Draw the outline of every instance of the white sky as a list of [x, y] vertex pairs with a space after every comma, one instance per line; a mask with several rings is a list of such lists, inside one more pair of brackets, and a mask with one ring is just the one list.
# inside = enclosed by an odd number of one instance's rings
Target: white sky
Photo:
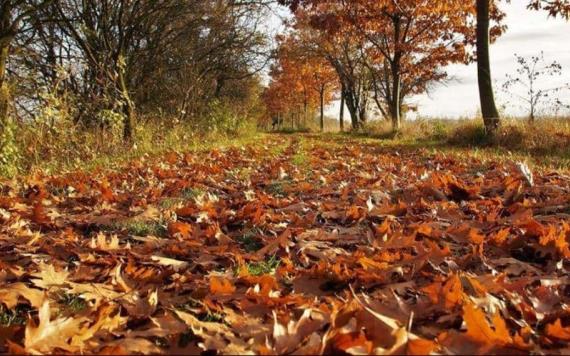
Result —
[[[543, 50], [546, 62], [558, 61], [563, 66], [563, 75], [554, 82], [541, 83], [545, 88], [549, 88], [570, 82], [570, 22], [560, 19], [548, 18], [546, 12], [538, 12], [526, 10], [526, 0], [513, 0], [511, 4], [501, 5], [507, 14], [506, 23], [509, 29], [498, 41], [491, 46], [491, 58], [497, 105], [505, 107], [505, 114], [519, 116], [525, 114], [525, 109], [505, 93], [501, 91], [501, 86], [505, 79], [508, 72], [514, 74], [516, 67], [515, 53], [526, 57], [539, 54]], [[428, 94], [413, 98], [409, 101], [419, 105], [419, 115], [423, 117], [455, 118], [460, 117], [471, 117], [477, 114], [479, 109], [479, 100], [477, 88], [476, 64], [466, 65], [452, 65], [447, 68], [448, 74], [455, 79], [444, 85], [439, 85]], [[327, 110], [327, 114], [334, 117], [338, 115], [339, 103], [335, 101]], [[570, 91], [559, 94], [565, 102], [570, 103]], [[285, 11], [279, 11], [282, 15]]]
[[[555, 82], [541, 83], [545, 88], [549, 88], [570, 82], [570, 22], [560, 19], [547, 18], [546, 12], [537, 12], [525, 10], [526, 1], [520, 0], [515, 0], [509, 5], [502, 5], [507, 14], [506, 22], [508, 26], [508, 31], [491, 46], [492, 75], [495, 82], [495, 89], [498, 106], [506, 105], [506, 114], [513, 115], [524, 115], [520, 104], [514, 103], [506, 104], [511, 98], [505, 93], [501, 91], [501, 85], [505, 80], [507, 73], [514, 73], [516, 69], [515, 53], [524, 56], [538, 55], [540, 51], [544, 51], [545, 61], [550, 62], [556, 60], [563, 66], [563, 74]], [[477, 87], [476, 64], [468, 65], [452, 65], [447, 68], [449, 74], [457, 79], [444, 86], [439, 86], [429, 95], [425, 95], [413, 100], [418, 103], [421, 116], [438, 117], [447, 117], [472, 116], [478, 113], [479, 107], [479, 100]], [[570, 102], [570, 92], [560, 93], [566, 102]]]

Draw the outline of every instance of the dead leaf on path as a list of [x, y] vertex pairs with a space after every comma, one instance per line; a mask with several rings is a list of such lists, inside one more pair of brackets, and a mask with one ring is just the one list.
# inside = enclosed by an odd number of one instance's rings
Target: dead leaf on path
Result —
[[220, 277], [214, 276], [210, 278], [210, 293], [217, 295], [215, 294], [225, 295], [234, 293], [236, 289], [235, 287], [230, 280], [227, 279], [222, 277]]
[[28, 301], [32, 307], [36, 308], [40, 308], [44, 303], [47, 297], [45, 292], [37, 289], [30, 288], [23, 283], [16, 283], [7, 285], [2, 289], [0, 289], [0, 302], [6, 305], [10, 310], [16, 307], [20, 301], [20, 297]]
[[51, 317], [49, 302], [45, 302], [39, 309], [39, 323], [36, 327], [31, 321], [26, 327], [25, 334], [25, 346], [26, 352], [33, 353], [51, 353], [59, 349], [74, 353], [78, 352], [80, 349], [79, 347], [71, 344], [71, 338], [77, 334], [81, 325], [88, 320], [85, 318], [60, 318], [52, 320]]

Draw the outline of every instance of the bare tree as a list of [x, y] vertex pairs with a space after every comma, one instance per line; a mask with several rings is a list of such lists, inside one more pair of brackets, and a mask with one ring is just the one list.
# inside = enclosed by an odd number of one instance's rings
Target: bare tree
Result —
[[548, 79], [562, 76], [562, 68], [561, 64], [555, 61], [549, 63], [545, 60], [543, 51], [539, 55], [528, 57], [528, 58], [515, 54], [518, 67], [515, 74], [508, 74], [507, 79], [502, 87], [505, 92], [512, 97], [523, 102], [528, 109], [530, 122], [534, 121], [539, 110], [543, 106], [547, 105], [555, 111], [568, 106], [563, 103], [558, 95], [561, 91], [570, 89], [569, 83], [554, 87], [542, 88], [541, 84]]
[[17, 35], [24, 30], [22, 24], [27, 22], [40, 10], [53, 1], [50, 0], [2, 0], [0, 4], [0, 130], [7, 116], [8, 112], [10, 97], [10, 92], [6, 80], [7, 66], [10, 54], [10, 49], [13, 42]]

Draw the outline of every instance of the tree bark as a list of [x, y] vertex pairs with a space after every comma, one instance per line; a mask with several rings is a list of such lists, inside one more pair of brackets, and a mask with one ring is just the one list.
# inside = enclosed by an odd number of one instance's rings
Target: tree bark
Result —
[[10, 49], [10, 42], [6, 40], [7, 41], [0, 41], [0, 103], [0, 135], [5, 123], [8, 118], [8, 110], [10, 106], [10, 90], [8, 87], [8, 83], [6, 83], [6, 68], [8, 61], [8, 57]]
[[399, 132], [401, 128], [401, 104], [400, 100], [401, 96], [401, 80], [399, 72], [399, 69], [395, 69], [392, 74], [393, 78], [393, 89], [392, 96], [390, 104], [390, 111], [392, 123], [392, 130], [395, 132]]
[[124, 68], [119, 68], [119, 75], [118, 75], [120, 90], [123, 102], [122, 106], [123, 110], [124, 120], [125, 120], [123, 129], [123, 139], [125, 143], [132, 143], [134, 139], [135, 117], [135, 112], [134, 105], [130, 97], [128, 89], [124, 75]]
[[325, 87], [323, 84], [320, 89], [320, 126], [321, 132], [324, 132], [324, 103]]
[[305, 95], [304, 102], [304, 107], [303, 124], [303, 128], [305, 128], [307, 127], [308, 109], [308, 103], [307, 98]]
[[9, 55], [10, 45], [14, 36], [13, 31], [13, 25], [11, 21], [12, 9], [9, 1], [0, 7], [2, 11], [0, 21], [0, 134], [7, 119], [10, 99], [10, 94], [6, 79], [7, 64]]
[[341, 132], [345, 131], [344, 130], [344, 115], [345, 97], [344, 88], [342, 88], [341, 91], [340, 111], [339, 115], [340, 131]]
[[390, 111], [392, 123], [392, 130], [395, 132], [399, 132], [401, 128], [401, 75], [400, 70], [401, 68], [400, 63], [402, 55], [401, 48], [398, 48], [400, 44], [401, 20], [399, 17], [394, 17], [394, 28], [395, 54], [391, 64], [392, 78], [392, 89], [391, 93], [392, 97], [390, 101]]
[[480, 101], [482, 114], [487, 135], [491, 136], [495, 133], [500, 123], [500, 117], [495, 102], [492, 81], [490, 62], [490, 0], [476, 0], [477, 4], [477, 57], [478, 79]]

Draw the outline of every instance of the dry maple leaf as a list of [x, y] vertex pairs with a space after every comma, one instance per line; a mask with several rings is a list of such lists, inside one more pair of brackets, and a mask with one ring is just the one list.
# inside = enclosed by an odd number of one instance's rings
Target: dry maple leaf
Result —
[[49, 303], [46, 301], [40, 308], [38, 312], [39, 318], [39, 322], [38, 326], [33, 325], [31, 320], [26, 327], [25, 334], [25, 340], [24, 344], [26, 352], [33, 354], [47, 353], [51, 353], [59, 349], [69, 352], [78, 352], [80, 348], [70, 343], [73, 336], [77, 335], [81, 325], [88, 319], [84, 318], [59, 318], [51, 321], [50, 308]]
[[44, 303], [47, 297], [45, 292], [37, 289], [30, 288], [23, 283], [14, 283], [6, 286], [6, 288], [0, 289], [0, 302], [7, 306], [10, 310], [16, 307], [20, 301], [20, 297], [28, 301], [32, 307], [36, 308], [40, 308]]
[[115, 250], [120, 248], [119, 240], [117, 235], [111, 235], [109, 242], [106, 237], [104, 233], [99, 232], [96, 237], [92, 238], [90, 245], [91, 249], [98, 249], [106, 251]]
[[[321, 337], [318, 337], [319, 342], [315, 345], [313, 334], [329, 322], [329, 318], [322, 313], [309, 309], [305, 309], [302, 315], [298, 321], [290, 320], [287, 325], [283, 325], [278, 321], [277, 314], [273, 312], [274, 325], [273, 326], [273, 344], [269, 347], [278, 354], [283, 354], [292, 352], [302, 347], [304, 342], [308, 340], [311, 345], [319, 347], [310, 353], [315, 353], [319, 351], [321, 344]], [[304, 350], [309, 351], [305, 346]]]
[[191, 225], [187, 223], [178, 221], [176, 222], [170, 222], [167, 227], [168, 233], [171, 237], [175, 237], [178, 236], [184, 238], [188, 238], [190, 237], [193, 230]]
[[546, 326], [546, 334], [550, 337], [556, 338], [556, 339], [564, 341], [570, 341], [570, 327], [563, 327], [560, 319], [557, 319], [555, 322]]
[[464, 304], [463, 311], [463, 318], [467, 329], [466, 333], [468, 337], [482, 344], [491, 344], [504, 345], [512, 343], [512, 339], [509, 333], [505, 323], [501, 316], [497, 313], [492, 317], [493, 329], [487, 320], [484, 312], [476, 307], [474, 304], [468, 302]]
[[175, 310], [176, 315], [189, 326], [193, 333], [204, 340], [199, 345], [204, 351], [209, 350], [217, 350], [224, 353], [233, 354], [253, 354], [250, 350], [251, 346], [236, 336], [234, 332], [227, 326], [223, 324], [211, 322], [205, 322], [201, 321], [192, 315], [178, 310]]
[[225, 295], [234, 293], [236, 289], [235, 287], [230, 280], [222, 277], [220, 277], [214, 276], [210, 278], [210, 293], [215, 294]]
[[40, 271], [31, 275], [37, 278], [32, 279], [32, 283], [37, 286], [42, 288], [47, 289], [54, 286], [60, 286], [65, 284], [68, 282], [69, 272], [64, 270], [56, 271], [54, 265], [46, 264], [42, 262], [39, 266]]

